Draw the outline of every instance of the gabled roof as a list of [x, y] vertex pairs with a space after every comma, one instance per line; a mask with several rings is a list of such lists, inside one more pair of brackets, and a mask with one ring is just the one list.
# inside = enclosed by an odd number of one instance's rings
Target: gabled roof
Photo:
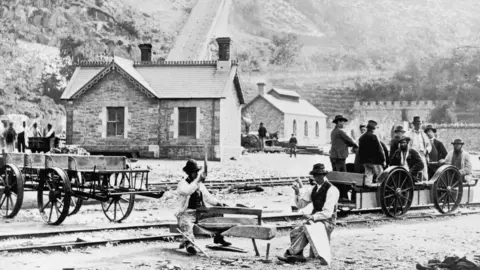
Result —
[[289, 97], [300, 98], [300, 96], [297, 92], [290, 90], [281, 89], [277, 88], [273, 88], [267, 93], [274, 92], [275, 92], [280, 95]]
[[67, 87], [62, 96], [62, 99], [73, 99], [78, 97], [102, 78], [113, 69], [117, 69], [122, 75], [126, 77], [148, 96], [163, 99], [221, 98], [225, 97], [227, 87], [233, 83], [237, 93], [238, 98], [241, 104], [245, 103], [237, 72], [237, 66], [236, 62], [232, 62], [230, 72], [218, 71], [216, 61], [178, 61], [170, 62], [166, 61], [162, 62], [135, 62], [119, 57], [115, 57], [113, 61], [108, 63], [87, 63], [82, 66], [77, 67]]
[[84, 66], [77, 67], [64, 92], [62, 95], [61, 99], [70, 99], [77, 98], [94, 85], [107, 74], [116, 69], [120, 74], [126, 78], [149, 97], [158, 97], [156, 93], [139, 73], [133, 67], [133, 61], [119, 57], [115, 57], [111, 62], [91, 62]]
[[245, 107], [246, 108], [259, 99], [262, 98], [272, 105], [274, 107], [284, 114], [303, 115], [308, 116], [323, 117], [327, 117], [326, 115], [314, 106], [304, 99], [300, 99], [297, 101], [286, 100], [282, 99], [278, 99], [273, 96], [269, 94], [264, 95], [259, 95], [249, 102]]

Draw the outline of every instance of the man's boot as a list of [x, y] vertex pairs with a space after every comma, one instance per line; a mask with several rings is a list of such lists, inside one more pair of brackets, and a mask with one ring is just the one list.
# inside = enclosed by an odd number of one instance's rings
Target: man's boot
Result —
[[192, 243], [188, 242], [186, 245], [186, 249], [189, 254], [196, 255], [197, 253], [197, 251], [195, 247]]
[[214, 243], [217, 244], [221, 244], [223, 246], [229, 246], [232, 244], [229, 242], [225, 241], [224, 237], [222, 235], [218, 234], [216, 235], [215, 235], [214, 239]]

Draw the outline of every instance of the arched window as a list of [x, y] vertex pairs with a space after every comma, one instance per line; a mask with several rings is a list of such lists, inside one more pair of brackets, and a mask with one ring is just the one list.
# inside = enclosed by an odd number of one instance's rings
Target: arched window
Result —
[[293, 120], [293, 134], [296, 134], [297, 133], [297, 129], [296, 120]]
[[309, 122], [305, 121], [304, 126], [304, 136], [308, 137], [308, 123]]
[[319, 137], [319, 124], [317, 120], [315, 127], [315, 131], [316, 137]]

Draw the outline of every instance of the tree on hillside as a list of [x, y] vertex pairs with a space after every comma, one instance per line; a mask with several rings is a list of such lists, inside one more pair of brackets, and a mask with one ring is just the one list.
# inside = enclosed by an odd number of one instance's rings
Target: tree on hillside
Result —
[[300, 53], [303, 46], [299, 41], [297, 35], [290, 33], [282, 35], [275, 35], [272, 40], [273, 46], [270, 48], [271, 52], [271, 56], [269, 62], [270, 64], [275, 65], [288, 67], [295, 63], [296, 59]]
[[445, 105], [437, 106], [430, 114], [429, 122], [440, 124], [445, 123], [453, 123], [457, 121], [455, 113], [447, 106], [449, 105], [443, 104]]

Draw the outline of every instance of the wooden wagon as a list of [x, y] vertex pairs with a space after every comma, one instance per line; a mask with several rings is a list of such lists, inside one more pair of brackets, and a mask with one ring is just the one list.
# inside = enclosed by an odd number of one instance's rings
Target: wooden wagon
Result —
[[24, 191], [37, 191], [38, 208], [42, 217], [48, 224], [57, 225], [61, 224], [68, 215], [72, 215], [78, 212], [83, 201], [91, 199], [100, 201], [105, 215], [111, 222], [120, 222], [126, 219], [133, 210], [135, 195], [159, 198], [163, 195], [164, 191], [152, 189], [148, 182], [149, 170], [134, 170], [130, 168], [126, 158], [121, 156], [90, 156], [59, 154], [44, 154], [4, 153], [0, 159], [0, 215], [7, 218], [14, 218], [22, 206]]
[[480, 187], [477, 179], [470, 183], [465, 183], [462, 176], [456, 167], [449, 165], [441, 165], [435, 172], [429, 181], [421, 182], [415, 182], [414, 179], [404, 167], [394, 166], [388, 168], [378, 177], [377, 182], [368, 186], [365, 182], [366, 175], [362, 174], [347, 172], [331, 172], [326, 176], [334, 185], [340, 188], [349, 188], [351, 191], [349, 202], [341, 201], [338, 206], [340, 211], [363, 210], [381, 208], [386, 215], [392, 217], [399, 217], [407, 213], [411, 207], [433, 206], [441, 213], [448, 213], [454, 211], [460, 205], [466, 205], [474, 203], [480, 203]]

